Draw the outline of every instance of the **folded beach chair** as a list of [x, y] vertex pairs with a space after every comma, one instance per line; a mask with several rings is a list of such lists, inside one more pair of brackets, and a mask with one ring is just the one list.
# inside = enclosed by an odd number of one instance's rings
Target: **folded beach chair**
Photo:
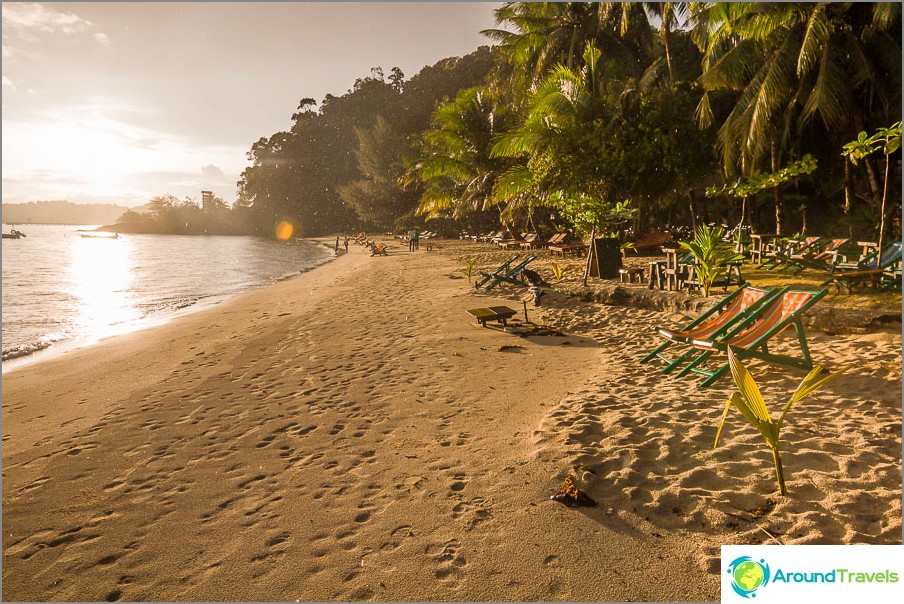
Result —
[[663, 373], [667, 373], [695, 354], [700, 352], [694, 348], [690, 348], [681, 355], [673, 359], [665, 355], [664, 351], [674, 343], [678, 343], [690, 345], [694, 339], [713, 338], [725, 332], [738, 322], [748, 317], [760, 307], [780, 294], [785, 288], [758, 288], [745, 284], [721, 300], [695, 320], [678, 330], [671, 330], [660, 327], [654, 327], [655, 332], [668, 340], [641, 359], [640, 363], [646, 363], [657, 357], [666, 362]]
[[502, 274], [509, 270], [511, 264], [521, 255], [516, 253], [497, 268], [492, 271], [480, 271], [478, 272], [485, 277], [475, 284], [475, 288], [479, 288], [485, 283], [499, 274]]
[[504, 272], [500, 272], [492, 275], [482, 272], [481, 274], [491, 279], [486, 287], [486, 290], [491, 289], [503, 281], [517, 285], [523, 284], [516, 279], [521, 274], [528, 264], [535, 260], [536, 256], [528, 256], [514, 267]]
[[[840, 263], [834, 266], [832, 276], [821, 284], [823, 287], [833, 283], [839, 289], [843, 289], [850, 295], [853, 285], [876, 285], [887, 279], [894, 285], [897, 281], [895, 267], [901, 264], [902, 258], [902, 242], [895, 242], [883, 247], [881, 256], [877, 251], [872, 252], [855, 264]], [[852, 267], [849, 271], [847, 267]]]
[[[707, 376], [700, 387], [709, 387], [730, 369], [727, 360], [719, 367], [712, 371], [704, 369], [701, 365], [714, 354], [726, 351], [730, 345], [738, 358], [756, 358], [775, 363], [789, 365], [806, 369], [813, 369], [801, 318], [805, 312], [826, 294], [826, 290], [808, 291], [786, 289], [759, 307], [756, 311], [723, 334], [708, 338], [693, 338], [690, 343], [701, 351], [676, 375], [683, 376], [692, 371]], [[801, 351], [801, 357], [772, 353], [768, 348], [768, 342], [789, 327], [794, 328]]]

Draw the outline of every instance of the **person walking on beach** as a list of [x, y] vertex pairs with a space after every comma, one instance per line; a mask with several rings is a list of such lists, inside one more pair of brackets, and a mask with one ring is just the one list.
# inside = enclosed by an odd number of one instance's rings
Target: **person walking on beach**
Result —
[[339, 251], [339, 238], [337, 235], [335, 245], [335, 254], [338, 255]]
[[409, 246], [409, 252], [410, 252], [414, 251], [415, 241], [414, 235], [414, 231], [410, 228], [407, 233], [407, 237]]
[[415, 229], [413, 237], [413, 248], [416, 252], [419, 248], [419, 240], [420, 234], [419, 229]]
[[348, 253], [349, 238], [350, 237], [346, 236], [344, 241], [345, 253]]

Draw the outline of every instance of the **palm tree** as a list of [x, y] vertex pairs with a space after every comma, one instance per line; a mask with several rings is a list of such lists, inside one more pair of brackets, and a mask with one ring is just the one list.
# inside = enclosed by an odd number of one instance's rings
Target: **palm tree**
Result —
[[492, 197], [492, 191], [497, 175], [509, 166], [508, 162], [490, 157], [492, 142], [502, 130], [504, 122], [492, 96], [485, 90], [476, 87], [461, 91], [454, 100], [440, 107], [434, 114], [433, 127], [423, 135], [423, 157], [411, 166], [403, 180], [408, 184], [419, 182], [424, 186], [417, 212], [431, 218], [448, 215], [457, 219], [471, 212], [489, 209], [496, 205]]
[[[751, 173], [768, 161], [767, 169], [776, 170], [786, 152], [807, 150], [805, 135], [815, 129], [824, 131], [837, 148], [877, 119], [886, 124], [900, 117], [900, 40], [891, 34], [900, 22], [900, 4], [883, 3], [868, 5], [843, 3], [692, 3], [690, 11], [694, 37], [704, 54], [701, 82], [706, 92], [698, 108], [698, 121], [705, 126], [713, 120], [709, 93], [725, 89], [737, 94], [734, 105], [719, 129], [718, 144], [725, 173]], [[776, 190], [776, 228], [780, 231], [781, 196]], [[879, 195], [877, 179], [870, 179], [874, 197]]]
[[496, 22], [511, 29], [491, 29], [480, 32], [497, 42], [506, 60], [495, 75], [495, 84], [499, 90], [512, 90], [524, 93], [534, 84], [544, 79], [558, 63], [572, 70], [580, 66], [586, 46], [590, 42], [608, 59], [625, 71], [625, 75], [639, 79], [652, 60], [653, 38], [642, 5], [633, 3], [538, 2], [509, 2], [494, 11]]
[[[894, 40], [888, 29], [900, 19], [900, 5], [876, 3], [871, 6], [843, 3], [715, 3], [701, 8], [699, 3], [692, 12], [704, 57], [704, 72], [700, 80], [707, 92], [726, 89], [738, 92], [736, 103], [719, 131], [720, 148], [726, 168], [748, 172], [770, 154], [772, 142], [777, 140], [784, 149], [818, 116], [827, 130], [837, 132], [845, 141], [857, 134], [856, 122], [869, 120], [872, 115], [882, 115], [885, 124], [900, 107], [900, 42]], [[713, 118], [708, 106], [709, 96], [704, 96], [698, 115], [703, 123]]]

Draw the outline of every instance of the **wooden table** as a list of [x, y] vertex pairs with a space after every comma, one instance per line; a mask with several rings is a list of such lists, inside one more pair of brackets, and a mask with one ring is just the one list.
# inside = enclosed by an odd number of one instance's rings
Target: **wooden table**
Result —
[[771, 234], [751, 234], [751, 260], [755, 263], [760, 265], [763, 261], [763, 255], [766, 250], [765, 246], [768, 241], [779, 237], [779, 235]]

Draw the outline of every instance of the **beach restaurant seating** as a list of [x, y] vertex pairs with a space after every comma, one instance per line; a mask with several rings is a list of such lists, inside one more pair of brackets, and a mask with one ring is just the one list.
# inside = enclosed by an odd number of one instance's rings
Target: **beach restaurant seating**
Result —
[[517, 279], [525, 269], [527, 265], [537, 258], [535, 256], [528, 256], [512, 268], [503, 271], [490, 274], [480, 271], [485, 278], [489, 278], [489, 282], [486, 286], [486, 290], [491, 289], [500, 283], [505, 282], [517, 285], [523, 285]]
[[666, 364], [662, 371], [667, 373], [697, 352], [695, 348], [690, 348], [676, 358], [670, 358], [663, 352], [674, 343], [690, 345], [693, 339], [712, 338], [724, 332], [739, 321], [744, 319], [754, 312], [764, 303], [774, 298], [782, 292], [783, 288], [758, 288], [745, 284], [718, 302], [703, 314], [680, 329], [672, 330], [657, 326], [653, 329], [658, 334], [667, 340], [641, 359], [640, 363], [644, 364], [656, 358], [662, 359]]
[[475, 288], [479, 288], [484, 284], [497, 275], [508, 271], [511, 265], [521, 254], [516, 253], [494, 270], [490, 271], [480, 271], [478, 272], [485, 277], [475, 284]]
[[[723, 334], [708, 338], [693, 338], [690, 343], [701, 351], [676, 375], [681, 376], [693, 372], [707, 376], [700, 386], [709, 387], [730, 369], [727, 360], [715, 370], [706, 370], [701, 366], [712, 356], [719, 352], [726, 352], [729, 345], [739, 359], [755, 358], [775, 363], [789, 365], [805, 369], [813, 369], [801, 318], [804, 313], [826, 294], [826, 290], [811, 291], [786, 289], [777, 296], [769, 300], [750, 315]], [[768, 346], [769, 342], [789, 327], [794, 327], [801, 353], [800, 357], [770, 352]]]

